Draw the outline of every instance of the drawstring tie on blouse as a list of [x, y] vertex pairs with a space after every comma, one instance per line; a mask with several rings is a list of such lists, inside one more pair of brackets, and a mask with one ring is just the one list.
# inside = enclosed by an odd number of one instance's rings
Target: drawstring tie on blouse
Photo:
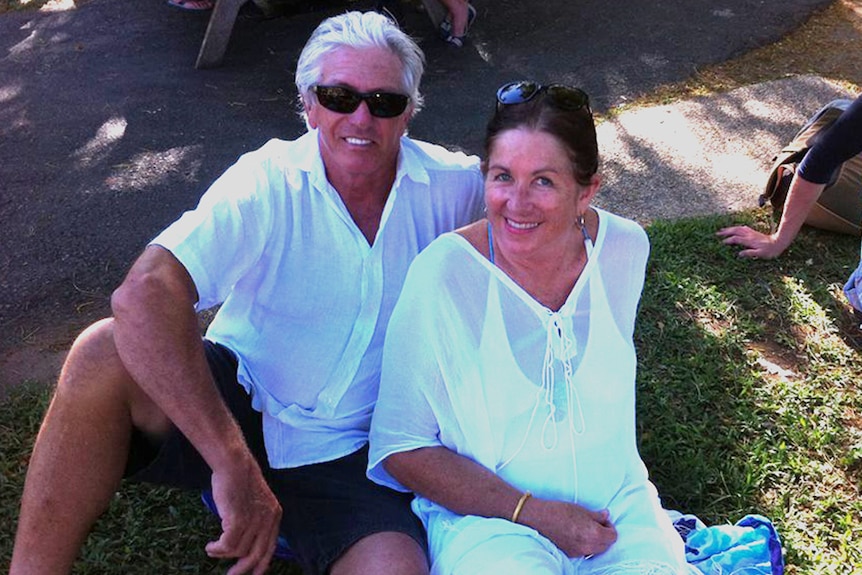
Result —
[[[555, 401], [557, 381], [555, 364], [559, 363], [562, 369], [563, 381], [568, 412], [567, 425], [569, 431], [572, 454], [574, 489], [574, 500], [578, 501], [579, 493], [577, 466], [577, 454], [575, 448], [575, 437], [585, 433], [585, 420], [579, 394], [574, 381], [572, 359], [577, 356], [577, 343], [571, 328], [572, 318], [546, 308], [546, 346], [542, 370], [542, 380], [522, 442], [512, 455], [498, 467], [498, 471], [512, 462], [522, 450], [526, 443], [540, 406], [544, 404], [548, 410], [541, 432], [541, 442], [544, 449], [550, 451], [558, 447], [559, 433], [555, 423], [557, 408]], [[592, 256], [593, 242], [582, 217], [578, 224], [583, 235], [587, 261]], [[490, 249], [490, 260], [494, 264], [493, 239], [489, 222], [488, 229], [488, 237]]]
[[549, 452], [558, 446], [559, 434], [555, 422], [557, 407], [554, 400], [556, 392], [557, 379], [555, 363], [561, 364], [568, 411], [567, 424], [571, 441], [574, 487], [574, 501], [578, 500], [579, 495], [577, 465], [574, 437], [585, 433], [585, 421], [578, 391], [574, 383], [572, 360], [577, 354], [576, 342], [570, 328], [566, 327], [565, 318], [558, 313], [548, 310], [546, 348], [542, 371], [542, 381], [538, 391], [522, 442], [509, 458], [497, 467], [498, 472], [512, 462], [524, 448], [540, 407], [544, 405], [548, 410], [541, 432], [542, 447]]
[[[542, 372], [542, 382], [540, 393], [544, 395], [544, 402], [548, 409], [542, 431], [542, 444], [545, 449], [552, 450], [556, 447], [559, 439], [556, 425], [554, 425], [557, 408], [554, 399], [556, 395], [556, 376], [555, 361], [561, 365], [568, 409], [569, 409], [568, 426], [572, 436], [583, 434], [585, 430], [585, 422], [580, 400], [573, 378], [572, 358], [577, 355], [574, 338], [569, 336], [570, 329], [567, 329], [559, 313], [550, 311], [546, 329], [547, 335], [547, 340]], [[548, 444], [548, 432], [550, 428], [552, 438]]]

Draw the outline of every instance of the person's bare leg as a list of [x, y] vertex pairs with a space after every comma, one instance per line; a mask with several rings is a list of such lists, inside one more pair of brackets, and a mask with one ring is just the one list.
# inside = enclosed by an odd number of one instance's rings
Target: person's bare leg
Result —
[[397, 532], [379, 532], [363, 538], [349, 548], [347, 552], [334, 563], [330, 571], [331, 575], [358, 575], [362, 574], [389, 575], [427, 575], [429, 571], [427, 559], [424, 552], [418, 543], [406, 534]]
[[451, 10], [452, 16], [452, 35], [455, 36], [462, 37], [466, 35], [468, 22], [468, 5], [467, 0], [458, 0], [453, 6]]
[[440, 0], [448, 12], [451, 25], [451, 35], [458, 37], [462, 37], [465, 35], [468, 22], [468, 4], [467, 0]]
[[126, 464], [133, 418], [138, 426], [156, 433], [167, 433], [171, 423], [128, 376], [116, 353], [113, 341], [111, 320], [103, 320], [82, 333], [73, 345], [59, 378], [56, 391], [37, 437], [27, 475], [9, 575], [68, 573], [91, 527], [107, 507], [120, 482]]

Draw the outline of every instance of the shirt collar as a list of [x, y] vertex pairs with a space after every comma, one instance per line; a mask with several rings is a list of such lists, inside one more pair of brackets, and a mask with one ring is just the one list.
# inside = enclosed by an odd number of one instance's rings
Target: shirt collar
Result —
[[402, 136], [397, 171], [394, 186], [397, 189], [400, 185], [403, 178], [410, 178], [414, 183], [422, 185], [430, 185], [430, 177], [426, 168], [416, 151], [414, 142], [406, 136]]

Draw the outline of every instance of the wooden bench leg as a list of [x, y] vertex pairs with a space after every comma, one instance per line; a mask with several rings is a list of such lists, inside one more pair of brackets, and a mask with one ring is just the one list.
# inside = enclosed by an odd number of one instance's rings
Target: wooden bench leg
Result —
[[196, 68], [200, 69], [220, 66], [223, 58], [240, 8], [248, 0], [217, 0], [210, 17], [205, 35], [196, 62]]

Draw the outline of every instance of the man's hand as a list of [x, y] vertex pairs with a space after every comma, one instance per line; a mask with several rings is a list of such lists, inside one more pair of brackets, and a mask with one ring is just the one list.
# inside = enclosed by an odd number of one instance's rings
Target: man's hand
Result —
[[251, 465], [241, 466], [222, 472], [213, 472], [212, 479], [213, 498], [221, 518], [222, 533], [218, 540], [207, 544], [206, 551], [211, 558], [239, 558], [238, 562], [228, 571], [228, 575], [238, 575], [250, 572], [260, 575], [267, 570], [276, 547], [282, 509], [266, 483], [257, 464], [252, 460]]
[[763, 259], [774, 259], [783, 253], [787, 246], [782, 243], [777, 234], [767, 235], [756, 231], [746, 226], [734, 226], [721, 229], [715, 234], [724, 239], [722, 243], [726, 245], [736, 245], [743, 248], [737, 254], [740, 258]]
[[580, 557], [600, 554], [607, 550], [617, 539], [617, 533], [609, 519], [608, 510], [594, 512], [572, 503], [531, 498], [526, 503], [521, 513], [519, 522], [534, 528], [560, 548], [568, 557]]

